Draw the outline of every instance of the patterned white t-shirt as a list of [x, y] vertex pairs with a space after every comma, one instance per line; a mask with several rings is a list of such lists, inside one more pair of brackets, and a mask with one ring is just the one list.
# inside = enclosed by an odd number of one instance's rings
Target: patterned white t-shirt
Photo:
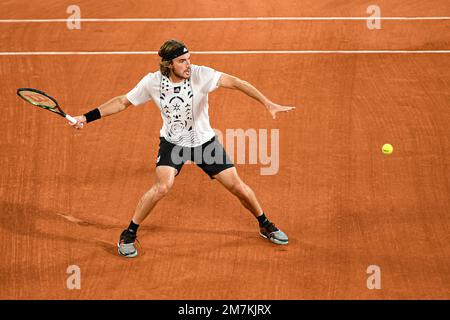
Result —
[[178, 83], [173, 83], [159, 71], [146, 75], [126, 96], [129, 101], [135, 106], [141, 105], [150, 100], [153, 100], [160, 110], [163, 121], [162, 127], [160, 131], [160, 135], [170, 142], [177, 145], [185, 147], [193, 147], [201, 145], [214, 137], [215, 133], [210, 124], [208, 112], [208, 94], [216, 89], [221, 75], [221, 73], [208, 67], [202, 66], [191, 65], [191, 74], [190, 78]]

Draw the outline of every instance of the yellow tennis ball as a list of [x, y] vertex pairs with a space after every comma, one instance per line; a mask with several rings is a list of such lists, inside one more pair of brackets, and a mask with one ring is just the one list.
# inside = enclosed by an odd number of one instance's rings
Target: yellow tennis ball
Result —
[[382, 152], [385, 154], [392, 154], [393, 150], [393, 146], [390, 144], [384, 144], [382, 147]]

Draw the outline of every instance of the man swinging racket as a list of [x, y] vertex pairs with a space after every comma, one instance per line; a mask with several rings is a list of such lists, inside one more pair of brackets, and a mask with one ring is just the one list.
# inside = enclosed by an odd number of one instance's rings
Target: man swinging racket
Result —
[[161, 58], [159, 71], [147, 75], [126, 95], [116, 97], [81, 116], [75, 117], [77, 123], [71, 125], [78, 129], [93, 121], [122, 111], [131, 105], [138, 106], [151, 100], [159, 107], [163, 121], [163, 125], [160, 131], [160, 141], [155, 173], [156, 177], [153, 185], [140, 199], [128, 228], [121, 233], [118, 243], [118, 253], [125, 257], [134, 257], [138, 254], [135, 245], [138, 228], [160, 200], [168, 193], [186, 161], [191, 160], [213, 179], [218, 181], [235, 196], [239, 199], [243, 206], [251, 212], [259, 222], [260, 235], [276, 244], [283, 245], [288, 244], [288, 236], [268, 220], [251, 188], [242, 181], [238, 175], [236, 169], [223, 148], [210, 125], [208, 113], [208, 94], [219, 87], [239, 90], [263, 104], [274, 118], [277, 112], [285, 112], [296, 108], [278, 105], [272, 102], [249, 83], [227, 74], [219, 72], [208, 67], [193, 65], [190, 61], [190, 54], [186, 46], [180, 41], [168, 40], [161, 47], [158, 53]]

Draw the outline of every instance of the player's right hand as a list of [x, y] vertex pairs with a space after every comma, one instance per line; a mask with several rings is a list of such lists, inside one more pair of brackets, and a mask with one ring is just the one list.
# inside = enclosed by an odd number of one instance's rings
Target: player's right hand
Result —
[[82, 116], [77, 116], [73, 117], [78, 121], [74, 124], [70, 122], [69, 121], [69, 125], [73, 126], [76, 129], [82, 129], [86, 124], [86, 118], [83, 114]]

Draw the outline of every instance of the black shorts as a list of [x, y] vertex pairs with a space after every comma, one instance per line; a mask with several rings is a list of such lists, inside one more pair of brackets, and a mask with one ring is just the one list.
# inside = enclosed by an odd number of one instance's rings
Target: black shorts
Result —
[[176, 175], [179, 174], [184, 164], [188, 160], [193, 162], [198, 166], [213, 179], [215, 175], [228, 168], [234, 167], [234, 165], [226, 153], [223, 147], [215, 137], [203, 144], [196, 147], [181, 147], [167, 141], [164, 137], [160, 137], [159, 149], [156, 166], [169, 166], [175, 168], [177, 171]]

